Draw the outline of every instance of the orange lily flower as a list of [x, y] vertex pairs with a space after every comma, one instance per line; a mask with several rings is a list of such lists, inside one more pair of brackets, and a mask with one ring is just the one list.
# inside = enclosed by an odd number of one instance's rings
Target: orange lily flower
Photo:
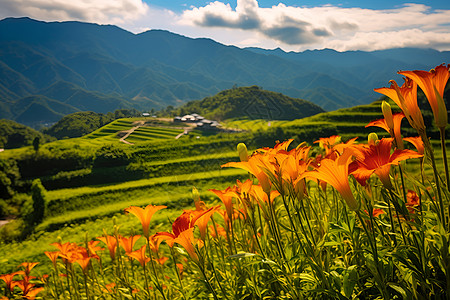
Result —
[[194, 240], [194, 236], [193, 232], [194, 228], [188, 228], [188, 229], [180, 233], [178, 237], [174, 239], [174, 242], [180, 244], [188, 253], [191, 258], [192, 259], [197, 263], [199, 263], [199, 259], [194, 246], [195, 241]]
[[115, 257], [117, 248], [117, 240], [115, 236], [106, 235], [106, 236], [97, 237], [97, 239], [101, 241], [105, 244], [107, 245], [111, 259], [115, 261]]
[[[217, 234], [223, 237], [226, 237], [226, 230], [221, 226], [217, 225], [216, 224]], [[209, 226], [209, 231], [212, 238], [217, 238], [217, 237], [214, 226], [212, 225]]]
[[[372, 212], [372, 216], [375, 217], [377, 217], [382, 214], [385, 214], [385, 211], [382, 209], [377, 208], [377, 209], [374, 208]], [[366, 210], [364, 210], [367, 215], [369, 215], [368, 211]]]
[[149, 228], [151, 219], [154, 213], [158, 211], [159, 210], [166, 208], [168, 206], [157, 206], [149, 205], [144, 208], [139, 207], [135, 206], [131, 206], [125, 209], [125, 212], [130, 213], [131, 213], [137, 217], [140, 221], [142, 225], [144, 235], [147, 239], [149, 236]]
[[170, 259], [167, 257], [160, 257], [162, 258], [154, 259], [154, 260], [161, 265], [163, 265]]
[[59, 252], [57, 251], [46, 251], [44, 252], [47, 257], [51, 260], [54, 265], [56, 264], [56, 261], [59, 255]]
[[19, 271], [19, 273], [20, 273], [24, 272], [22, 273], [26, 276], [24, 277], [29, 277], [32, 269], [39, 263], [37, 262], [32, 263], [28, 262], [23, 262], [25, 263], [21, 263], [21, 265], [19, 265], [24, 267], [24, 271]]
[[410, 71], [400, 71], [398, 73], [412, 79], [422, 90], [426, 96], [432, 109], [436, 124], [438, 128], [445, 128], [448, 121], [448, 114], [443, 98], [444, 90], [447, 82], [450, 76], [449, 69], [450, 65], [442, 64], [433, 69], [428, 72], [420, 70]]
[[348, 167], [351, 161], [352, 156], [355, 151], [351, 148], [345, 148], [342, 155], [335, 160], [327, 158], [321, 160], [319, 167], [312, 171], [307, 172], [303, 173], [300, 177], [302, 178], [307, 177], [314, 178], [328, 183], [331, 185], [339, 192], [350, 209], [357, 210], [359, 206], [352, 193], [348, 179], [349, 171]]
[[341, 141], [341, 137], [338, 135], [334, 135], [329, 137], [323, 138], [318, 138], [320, 139], [313, 142], [315, 143], [319, 143], [319, 146], [325, 149], [325, 155], [327, 156], [332, 153], [332, 149], [335, 145], [340, 143]]
[[8, 274], [0, 275], [0, 279], [4, 281], [5, 282], [8, 289], [12, 292], [14, 288], [14, 276], [18, 274], [17, 272], [15, 272]]
[[33, 290], [30, 286], [25, 293], [25, 290], [22, 296], [27, 299], [30, 300], [32, 300], [36, 298], [37, 294], [43, 291], [44, 289], [44, 287], [34, 288]]
[[62, 244], [57, 242], [50, 244], [51, 245], [57, 247], [59, 250], [59, 256], [63, 258], [65, 261], [69, 261], [70, 259], [71, 254], [74, 247], [74, 246], [72, 243], [68, 242]]
[[374, 89], [374, 91], [382, 94], [388, 97], [394, 101], [402, 110], [404, 114], [411, 126], [421, 133], [425, 131], [425, 127], [422, 114], [418, 106], [417, 101], [417, 84], [409, 78], [405, 78], [405, 82], [400, 88], [394, 80], [390, 81], [391, 85], [388, 89], [387, 87], [382, 88]]
[[214, 193], [218, 196], [225, 206], [227, 213], [229, 218], [231, 218], [233, 213], [233, 206], [232, 199], [233, 197], [238, 198], [238, 194], [234, 191], [232, 187], [228, 187], [224, 190], [218, 190], [212, 189], [208, 190]]
[[414, 145], [417, 150], [418, 153], [423, 155], [424, 153], [424, 145], [421, 137], [407, 137], [402, 139], [408, 142], [409, 142]]
[[[254, 185], [250, 194], [256, 199], [263, 202], [268, 203], [269, 203], [269, 199], [267, 194], [265, 193], [260, 185]], [[281, 194], [277, 191], [271, 191], [270, 194], [270, 203], [273, 203], [274, 199]]]
[[120, 237], [119, 240], [119, 242], [122, 247], [125, 251], [126, 253], [130, 253], [133, 252], [133, 248], [136, 242], [141, 236], [142, 235], [133, 235], [135, 236], [131, 236], [128, 238], [124, 237]]
[[365, 185], [368, 178], [374, 173], [378, 176], [381, 181], [386, 188], [391, 189], [392, 185], [390, 181], [389, 174], [391, 165], [398, 165], [399, 162], [410, 158], [419, 158], [424, 156], [412, 150], [395, 150], [391, 155], [391, 146], [393, 139], [391, 138], [383, 138], [377, 143], [371, 144], [367, 146], [359, 147], [359, 152], [356, 161], [351, 164], [351, 173], [361, 185]]
[[[268, 160], [268, 155], [266, 156], [260, 153], [256, 153], [249, 157], [249, 161], [235, 162], [230, 162], [221, 166], [224, 167], [230, 167], [239, 168], [244, 170], [255, 176], [263, 187], [266, 192], [269, 192], [271, 188], [271, 183], [268, 176], [262, 168], [268, 169], [268, 172], [275, 173], [273, 167]], [[261, 151], [271, 151], [268, 149], [258, 149]], [[281, 148], [285, 146], [280, 146]]]
[[106, 284], [104, 289], [103, 290], [102, 288], [103, 292], [111, 293], [115, 293], [116, 291], [116, 283], [112, 282], [108, 284]]
[[155, 234], [155, 238], [166, 241], [169, 247], [173, 247], [174, 239], [178, 237], [180, 233], [188, 229], [193, 227], [196, 220], [198, 218], [206, 211], [185, 211], [172, 223], [172, 233], [166, 232], [159, 232]]
[[194, 224], [198, 226], [200, 233], [201, 238], [204, 242], [206, 239], [207, 223], [208, 223], [211, 217], [217, 210], [220, 206], [209, 208], [208, 211], [204, 213], [198, 218], [196, 220]]
[[150, 258], [146, 256], [145, 251], [146, 253], [146, 245], [144, 244], [141, 248], [135, 251], [126, 254], [129, 256], [137, 260], [138, 260], [141, 265], [141, 266], [145, 268], [145, 264], [150, 261]]
[[101, 258], [95, 253], [98, 251], [102, 251], [105, 249], [98, 246], [96, 245], [100, 242], [92, 240], [88, 242], [88, 246], [89, 254], [90, 257], [93, 257], [99, 260]]
[[84, 273], [85, 272], [86, 272], [89, 265], [89, 264], [91, 257], [87, 256], [85, 256], [75, 261], [81, 266], [81, 267]]
[[388, 125], [385, 119], [381, 119], [373, 121], [366, 125], [365, 128], [373, 126], [382, 128], [388, 132], [389, 134], [390, 132], [391, 137], [395, 138], [397, 148], [400, 149], [404, 149], [401, 134], [401, 123], [403, 119], [406, 116], [402, 113], [397, 113], [392, 115], [393, 121], [393, 128], [391, 129]]
[[157, 234], [154, 234], [149, 237], [149, 241], [150, 249], [155, 253], [157, 253], [159, 249], [160, 243], [161, 245], [162, 240], [157, 237]]
[[251, 189], [253, 184], [252, 180], [248, 179], [246, 181], [242, 183], [240, 180], [237, 180], [237, 193], [241, 194], [244, 193], [248, 194], [249, 193]]
[[44, 290], [44, 287], [34, 288], [35, 284], [31, 283], [29, 280], [35, 277], [31, 277], [25, 276], [22, 280], [14, 282], [15, 286], [19, 287], [22, 291], [22, 298], [29, 299], [35, 299], [36, 295], [40, 292]]

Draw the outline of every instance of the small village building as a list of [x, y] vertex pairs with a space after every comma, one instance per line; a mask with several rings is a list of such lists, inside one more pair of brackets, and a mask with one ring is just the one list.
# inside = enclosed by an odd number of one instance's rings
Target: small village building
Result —
[[196, 127], [200, 129], [217, 129], [220, 125], [217, 121], [205, 119], [204, 117], [196, 113], [192, 113], [194, 114], [190, 114], [182, 116], [182, 117], [178, 116], [174, 117], [173, 121], [177, 123], [182, 122], [192, 123], [196, 123]]

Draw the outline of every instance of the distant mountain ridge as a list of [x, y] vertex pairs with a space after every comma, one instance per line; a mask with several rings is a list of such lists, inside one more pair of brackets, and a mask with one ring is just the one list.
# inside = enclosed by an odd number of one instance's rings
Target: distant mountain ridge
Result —
[[298, 53], [254, 48], [241, 49], [234, 46], [226, 46], [209, 39], [194, 39], [161, 30], [151, 30], [138, 34], [134, 34], [112, 25], [101, 25], [78, 22], [43, 22], [25, 18], [8, 18], [0, 21], [0, 117], [15, 120], [28, 125], [58, 121], [63, 115], [86, 110], [102, 113], [122, 108], [143, 110], [160, 109], [170, 105], [177, 106], [191, 100], [199, 100], [235, 86], [248, 86], [255, 85], [296, 98], [306, 99], [328, 110], [368, 103], [378, 98], [372, 88], [385, 86], [398, 69], [429, 69], [441, 63], [450, 61], [450, 52], [441, 52], [429, 49], [397, 49], [369, 52], [358, 51], [342, 52], [326, 49]]

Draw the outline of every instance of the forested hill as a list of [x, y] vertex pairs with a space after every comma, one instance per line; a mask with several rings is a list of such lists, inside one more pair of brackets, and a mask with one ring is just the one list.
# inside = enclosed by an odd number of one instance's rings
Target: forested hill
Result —
[[41, 144], [42, 143], [51, 140], [52, 138], [37, 131], [33, 129], [13, 121], [4, 119], [0, 119], [0, 149], [8, 149], [15, 148], [32, 145], [33, 141], [37, 138]]
[[323, 112], [324, 110], [311, 102], [300, 99], [289, 97], [280, 93], [264, 90], [257, 86], [251, 86], [249, 87], [242, 87], [225, 90], [211, 97], [207, 97], [202, 100], [190, 101], [175, 111], [180, 115], [191, 113], [197, 113], [208, 118], [220, 120], [240, 118], [276, 120], [288, 120], [299, 119]]

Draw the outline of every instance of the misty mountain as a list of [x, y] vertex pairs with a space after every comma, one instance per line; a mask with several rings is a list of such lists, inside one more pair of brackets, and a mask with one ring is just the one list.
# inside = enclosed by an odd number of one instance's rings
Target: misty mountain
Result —
[[308, 100], [328, 110], [368, 103], [379, 97], [372, 88], [385, 86], [390, 79], [396, 79], [395, 72], [401, 69], [429, 69], [441, 63], [450, 61], [450, 52], [441, 52], [429, 49], [397, 49], [369, 52], [358, 51], [340, 52], [328, 49], [302, 52], [297, 53], [253, 48], [242, 49], [234, 46], [227, 46], [205, 38], [194, 39], [161, 30], [151, 30], [136, 35], [116, 26], [74, 22], [43, 22], [25, 18], [8, 18], [0, 21], [0, 117], [14, 120], [31, 125], [38, 123], [52, 122], [66, 114], [86, 110], [102, 113], [123, 108], [135, 108], [139, 110], [161, 109], [169, 105], [177, 106], [192, 100], [199, 100], [235, 86], [249, 86], [254, 85], [292, 97]]

